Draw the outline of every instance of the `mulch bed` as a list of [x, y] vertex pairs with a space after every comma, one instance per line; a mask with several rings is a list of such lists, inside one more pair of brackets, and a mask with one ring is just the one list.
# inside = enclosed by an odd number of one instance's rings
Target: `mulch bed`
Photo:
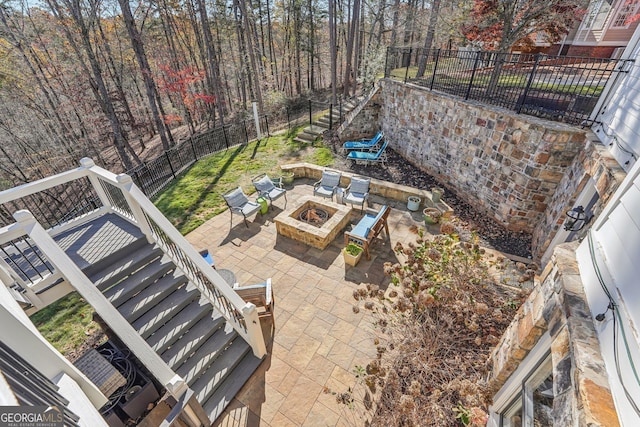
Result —
[[[454, 213], [459, 220], [458, 225], [459, 230], [462, 235], [469, 235], [472, 231], [476, 231], [480, 239], [480, 245], [510, 254], [525, 258], [531, 258], [531, 235], [527, 233], [510, 231], [485, 214], [479, 212], [469, 204], [461, 200], [454, 194], [445, 189], [444, 201], [453, 208]], [[387, 148], [388, 160], [386, 167], [359, 165], [345, 159], [338, 149], [340, 143], [338, 139], [333, 137], [331, 146], [336, 154], [335, 164], [339, 169], [395, 183], [428, 190], [434, 186], [443, 186], [430, 175], [414, 166], [401, 156], [391, 149]]]

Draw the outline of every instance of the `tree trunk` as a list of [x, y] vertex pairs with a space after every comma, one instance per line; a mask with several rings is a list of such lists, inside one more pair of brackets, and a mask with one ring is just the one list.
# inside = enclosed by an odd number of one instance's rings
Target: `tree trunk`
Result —
[[437, 23], [440, 5], [441, 0], [433, 0], [432, 7], [430, 14], [428, 26], [426, 34], [424, 48], [422, 54], [419, 58], [418, 69], [416, 77], [420, 78], [423, 77], [426, 70], [426, 65], [428, 56], [432, 47], [435, 31]]
[[331, 78], [331, 85], [332, 103], [337, 104], [337, 57], [336, 34], [335, 5], [335, 0], [328, 0], [328, 10], [329, 30], [330, 44]]
[[351, 93], [352, 73], [352, 62], [354, 51], [354, 45], [358, 26], [360, 6], [360, 0], [354, 0], [353, 7], [353, 14], [349, 29], [346, 50], [346, 61], [343, 88], [343, 94], [347, 97], [349, 97]]

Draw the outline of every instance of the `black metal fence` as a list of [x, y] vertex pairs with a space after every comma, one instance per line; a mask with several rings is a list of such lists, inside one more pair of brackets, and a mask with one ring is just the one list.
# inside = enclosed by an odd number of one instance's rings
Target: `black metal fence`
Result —
[[[198, 160], [205, 156], [225, 150], [232, 147], [247, 143], [258, 137], [254, 119], [249, 119], [238, 123], [230, 124], [209, 130], [190, 137], [171, 149], [164, 152], [154, 159], [148, 161], [125, 172], [132, 177], [135, 183], [148, 197], [152, 197], [164, 189], [184, 170], [192, 165]], [[269, 135], [269, 124], [266, 116], [261, 116], [260, 121], [260, 127], [262, 135]]]
[[522, 113], [562, 122], [582, 125], [589, 124], [589, 117], [609, 78], [616, 72], [628, 72], [633, 59], [619, 59], [553, 56], [534, 54], [501, 53], [490, 51], [452, 50], [436, 49], [430, 50], [406, 48], [388, 48], [386, 57], [385, 77], [409, 82], [461, 97], [499, 106]]

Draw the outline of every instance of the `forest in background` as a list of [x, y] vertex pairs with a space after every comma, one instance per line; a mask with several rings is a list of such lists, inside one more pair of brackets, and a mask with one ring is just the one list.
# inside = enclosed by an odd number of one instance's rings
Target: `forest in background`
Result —
[[[492, 0], [405, 0], [157, 0], [132, 2], [125, 0], [7, 0], [0, 2], [0, 190], [76, 167], [80, 158], [87, 156], [118, 172], [138, 166], [150, 140], [157, 138], [165, 150], [175, 145], [180, 137], [249, 117], [252, 101], [273, 122], [286, 120], [288, 109], [314, 98], [333, 101], [367, 91], [383, 71], [387, 46], [450, 47], [462, 46], [480, 34], [496, 39], [501, 31], [500, 21], [531, 32], [535, 28], [521, 25], [513, 16], [523, 16], [523, 4], [539, 10], [548, 10], [549, 3], [568, 4], [560, 0], [508, 0], [499, 2], [501, 14], [496, 15]], [[485, 20], [485, 30], [477, 25]]]

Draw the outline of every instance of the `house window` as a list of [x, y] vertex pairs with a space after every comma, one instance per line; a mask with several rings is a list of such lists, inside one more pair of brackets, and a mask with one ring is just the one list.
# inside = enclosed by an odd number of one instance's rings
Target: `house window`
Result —
[[612, 23], [611, 28], [624, 28], [628, 27], [630, 19], [638, 13], [638, 7], [640, 3], [640, 0], [624, 0], [624, 2], [618, 11]]
[[540, 427], [553, 426], [553, 419], [552, 415], [554, 395], [553, 386], [553, 369], [551, 355], [547, 354], [543, 361], [528, 374], [524, 379], [521, 386], [517, 392], [509, 406], [500, 414], [500, 425], [503, 427], [511, 427], [532, 426]]

